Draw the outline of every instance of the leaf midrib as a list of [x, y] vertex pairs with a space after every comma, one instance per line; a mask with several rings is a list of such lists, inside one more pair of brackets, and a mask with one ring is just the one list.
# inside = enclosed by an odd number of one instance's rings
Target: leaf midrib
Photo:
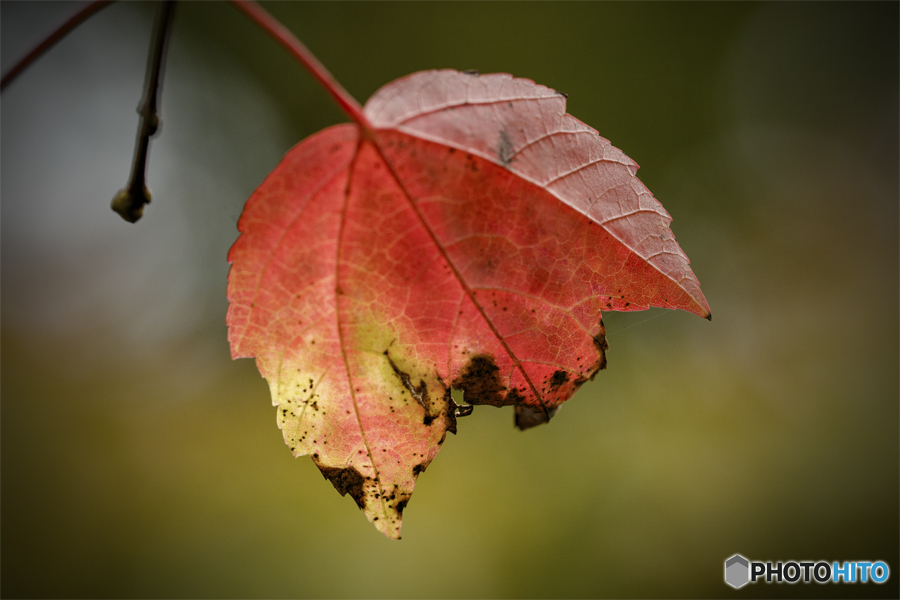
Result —
[[[512, 360], [515, 366], [522, 374], [545, 414], [550, 417], [542, 395], [538, 392], [536, 387], [519, 359], [499, 332], [489, 317], [471, 289], [422, 214], [412, 196], [376, 138], [370, 141], [405, 197], [420, 224], [429, 236], [433, 244], [450, 268], [461, 287], [505, 351]], [[397, 131], [405, 136], [409, 133]]]

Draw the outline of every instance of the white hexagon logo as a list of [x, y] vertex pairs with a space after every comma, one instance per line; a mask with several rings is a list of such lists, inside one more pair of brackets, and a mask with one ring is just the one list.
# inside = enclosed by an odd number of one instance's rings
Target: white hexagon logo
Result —
[[736, 589], [740, 588], [749, 582], [750, 564], [748, 560], [739, 554], [736, 554], [725, 561], [724, 579], [727, 584]]

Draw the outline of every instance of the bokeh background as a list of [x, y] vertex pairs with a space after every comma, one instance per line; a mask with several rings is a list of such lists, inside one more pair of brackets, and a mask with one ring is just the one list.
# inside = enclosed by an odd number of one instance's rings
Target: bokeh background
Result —
[[[900, 576], [898, 401], [898, 3], [832, 3], [275, 3], [265, 5], [306, 43], [361, 102], [383, 84], [416, 70], [447, 67], [516, 74], [568, 93], [569, 112], [592, 126], [643, 166], [639, 175], [674, 217], [673, 231], [690, 258], [714, 313], [713, 321], [663, 310], [605, 316], [610, 341], [609, 368], [577, 393], [550, 425], [523, 433], [513, 429], [511, 409], [477, 408], [418, 482], [399, 543], [377, 534], [349, 497], [341, 498], [307, 458], [292, 459], [277, 430], [267, 388], [251, 360], [231, 361], [226, 340], [226, 256], [244, 200], [293, 144], [323, 127], [346, 120], [316, 83], [264, 34], [226, 3], [179, 2], [163, 85], [161, 134], [152, 142], [148, 178], [154, 200], [135, 226], [109, 211], [109, 201], [128, 177], [154, 6], [123, 1], [105, 9], [67, 37], [4, 91], [0, 108], [2, 177], [2, 595], [8, 597], [605, 597], [897, 596]], [[893, 573], [881, 586], [753, 585], [736, 592], [723, 583], [723, 561], [736, 552], [754, 560], [887, 560]], [[76, 3], [0, 3], [3, 70], [77, 7]]]

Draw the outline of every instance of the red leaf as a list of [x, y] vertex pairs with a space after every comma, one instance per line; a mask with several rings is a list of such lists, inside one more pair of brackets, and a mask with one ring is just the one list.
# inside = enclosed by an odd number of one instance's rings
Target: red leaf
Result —
[[680, 308], [709, 318], [709, 310], [698, 283], [667, 225], [672, 219], [635, 176], [637, 165], [591, 128], [565, 113], [565, 96], [533, 82], [503, 74], [477, 76], [448, 70], [416, 73], [385, 86], [364, 106], [374, 134], [364, 135], [356, 124], [335, 125], [293, 147], [248, 201], [238, 226], [242, 234], [230, 251], [228, 326], [233, 357], [256, 357], [260, 371], [269, 382], [284, 437], [295, 456], [308, 454], [342, 494], [350, 493], [378, 530], [399, 539], [401, 515], [417, 478], [434, 457], [448, 430], [455, 432], [456, 414], [449, 388], [462, 389], [466, 404], [515, 405], [517, 426], [524, 429], [548, 421], [559, 405], [606, 364], [601, 310], [638, 310], [653, 306]]

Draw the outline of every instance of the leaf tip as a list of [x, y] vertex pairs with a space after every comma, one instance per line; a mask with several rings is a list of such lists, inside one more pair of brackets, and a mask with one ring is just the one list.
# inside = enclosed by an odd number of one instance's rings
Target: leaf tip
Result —
[[401, 521], [399, 515], [395, 522], [394, 522], [385, 515], [376, 516], [366, 513], [369, 520], [379, 532], [389, 539], [396, 540], [402, 539], [400, 531], [401, 527]]
[[515, 408], [515, 418], [514, 422], [515, 426], [522, 431], [532, 428], [539, 425], [548, 423], [552, 417], [556, 414], [558, 407], [549, 408], [543, 407], [538, 408], [525, 405], [517, 405]]

